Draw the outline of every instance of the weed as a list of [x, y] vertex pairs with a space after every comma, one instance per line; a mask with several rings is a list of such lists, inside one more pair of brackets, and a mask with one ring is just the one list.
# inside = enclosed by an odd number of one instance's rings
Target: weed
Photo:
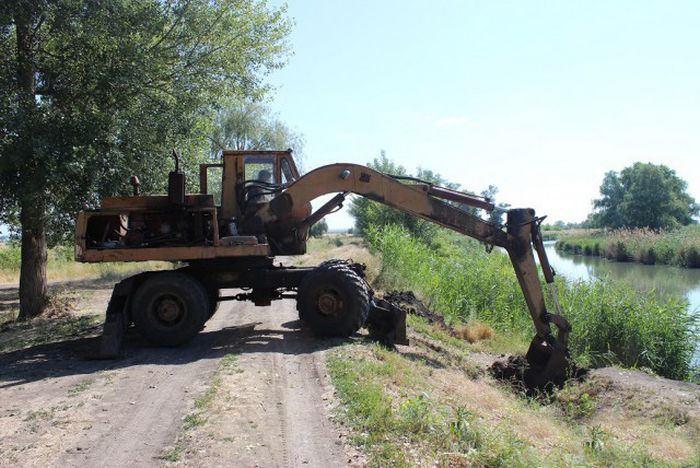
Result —
[[431, 406], [428, 397], [423, 393], [414, 398], [410, 398], [401, 403], [399, 414], [400, 424], [403, 430], [410, 433], [417, 434], [430, 431], [432, 427]]
[[179, 461], [184, 451], [184, 447], [177, 445], [166, 451], [167, 452], [163, 455], [162, 459], [169, 462], [174, 463]]
[[596, 406], [594, 399], [587, 393], [583, 393], [574, 398], [567, 401], [566, 402], [563, 409], [567, 417], [573, 419], [581, 419], [589, 416], [595, 412]]
[[86, 379], [73, 386], [68, 390], [68, 396], [76, 396], [88, 389], [95, 381], [92, 379]]
[[202, 414], [198, 413], [192, 413], [184, 417], [183, 424], [183, 430], [187, 431], [192, 429], [205, 423], [206, 419]]
[[608, 437], [607, 433], [600, 428], [600, 426], [591, 426], [588, 431], [588, 439], [584, 442], [584, 446], [589, 450], [596, 452], [601, 452], [605, 447], [605, 442]]

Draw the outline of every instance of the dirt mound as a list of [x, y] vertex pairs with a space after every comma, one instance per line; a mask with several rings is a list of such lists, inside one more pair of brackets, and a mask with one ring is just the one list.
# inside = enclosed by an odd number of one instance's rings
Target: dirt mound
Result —
[[383, 296], [383, 299], [391, 303], [397, 307], [404, 309], [409, 314], [416, 315], [425, 318], [431, 324], [436, 324], [452, 335], [455, 335], [454, 330], [446, 324], [443, 317], [439, 314], [431, 310], [416, 297], [412, 291], [390, 291]]
[[589, 369], [579, 367], [571, 363], [567, 379], [559, 379], [552, 381], [543, 384], [537, 377], [538, 369], [532, 367], [524, 356], [519, 356], [511, 355], [503, 359], [495, 361], [488, 369], [490, 374], [496, 379], [510, 383], [517, 391], [523, 391], [529, 395], [540, 393], [549, 393], [557, 388], [562, 388], [567, 381], [571, 379], [575, 379], [581, 381], [588, 375]]

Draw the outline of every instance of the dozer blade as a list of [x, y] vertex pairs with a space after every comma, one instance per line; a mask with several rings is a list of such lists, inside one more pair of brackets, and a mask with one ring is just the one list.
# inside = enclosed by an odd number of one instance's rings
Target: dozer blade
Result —
[[538, 388], [543, 389], [554, 386], [559, 386], [563, 385], [569, 376], [571, 369], [568, 350], [558, 342], [551, 336], [547, 340], [536, 335], [531, 342], [529, 349], [525, 356], [529, 366], [524, 373], [523, 379], [526, 386], [530, 388]]
[[387, 345], [401, 344], [408, 345], [409, 343], [406, 332], [406, 311], [382, 299], [373, 298], [371, 302], [368, 317], [365, 324], [369, 331], [370, 336]]

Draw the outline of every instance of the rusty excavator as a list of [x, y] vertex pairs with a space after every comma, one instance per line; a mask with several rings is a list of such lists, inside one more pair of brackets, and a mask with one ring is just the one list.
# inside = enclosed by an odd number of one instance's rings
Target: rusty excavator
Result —
[[[565, 379], [569, 368], [567, 340], [571, 327], [560, 311], [554, 284], [554, 272], [547, 259], [539, 226], [541, 221], [530, 208], [508, 210], [506, 226], [489, 223], [465, 210], [464, 206], [490, 211], [496, 207], [487, 199], [442, 187], [418, 179], [389, 175], [361, 165], [341, 163], [323, 166], [300, 176], [291, 151], [224, 151], [221, 164], [200, 164], [198, 194], [187, 194], [177, 152], [173, 151], [175, 170], [169, 173], [167, 195], [141, 196], [139, 178], [132, 176], [133, 196], [103, 198], [100, 209], [80, 211], [76, 222], [75, 259], [81, 262], [132, 262], [156, 260], [180, 262], [180, 269], [139, 273], [116, 284], [108, 306], [100, 350], [103, 357], [118, 356], [125, 331], [131, 324], [149, 341], [160, 346], [178, 346], [195, 337], [223, 300], [251, 301], [258, 306], [269, 306], [273, 300], [295, 298], [302, 324], [320, 336], [351, 336], [364, 326], [385, 342], [407, 345], [405, 311], [375, 296], [364, 277], [364, 266], [349, 261], [331, 260], [314, 267], [291, 267], [274, 264], [274, 256], [304, 255], [311, 226], [340, 207], [349, 194], [365, 197], [471, 237], [491, 247], [501, 247], [508, 253], [531, 315], [536, 332], [526, 356], [529, 367], [524, 378], [536, 386]], [[537, 255], [556, 311], [548, 312], [533, 252]], [[314, 212], [310, 201], [321, 196], [337, 194]], [[238, 294], [224, 296], [221, 289], [241, 289]], [[222, 176], [208, 180], [215, 171]]]

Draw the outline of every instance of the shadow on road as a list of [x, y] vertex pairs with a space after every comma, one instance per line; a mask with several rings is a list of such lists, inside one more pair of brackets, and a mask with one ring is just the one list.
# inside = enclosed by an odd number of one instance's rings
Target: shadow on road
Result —
[[122, 358], [113, 360], [96, 360], [100, 337], [92, 337], [60, 341], [38, 345], [0, 355], [0, 389], [45, 379], [73, 375], [82, 375], [146, 364], [165, 365], [179, 365], [206, 359], [216, 359], [230, 353], [259, 353], [306, 354], [336, 346], [348, 341], [344, 339], [324, 339], [302, 330], [291, 329], [293, 322], [283, 324], [284, 329], [272, 330], [259, 327], [260, 321], [247, 324], [202, 332], [186, 345], [174, 348], [164, 348], [154, 347], [140, 337], [134, 329], [130, 329], [127, 335]]

